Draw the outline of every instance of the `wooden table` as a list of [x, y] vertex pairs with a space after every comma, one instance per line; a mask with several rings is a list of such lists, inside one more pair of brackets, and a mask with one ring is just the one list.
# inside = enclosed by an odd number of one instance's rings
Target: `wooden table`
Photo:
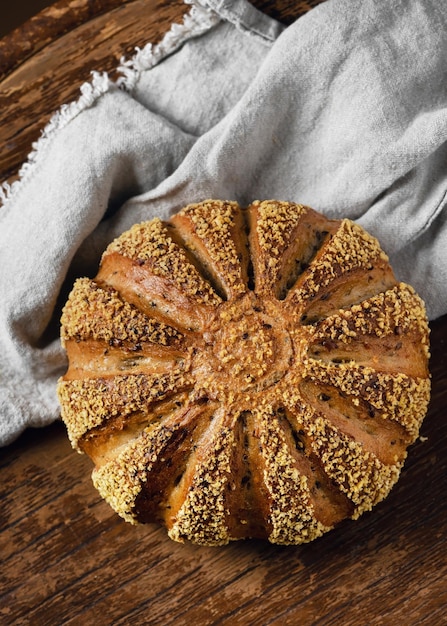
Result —
[[[356, 522], [348, 521], [313, 543], [300, 547], [275, 547], [259, 541], [240, 542], [221, 548], [203, 548], [173, 543], [159, 527], [134, 527], [123, 522], [99, 497], [90, 482], [91, 462], [72, 451], [61, 423], [39, 430], [28, 430], [18, 441], [0, 451], [0, 624], [59, 625], [157, 624], [190, 625], [226, 624], [351, 626], [382, 625], [447, 625], [447, 506], [445, 492], [447, 473], [447, 317], [432, 323], [432, 401], [418, 442], [412, 447], [400, 481], [387, 500]], [[89, 78], [90, 69], [111, 70], [123, 54], [130, 55], [134, 47], [159, 39], [171, 22], [180, 19], [185, 9], [180, 3], [149, 0], [63, 0], [39, 15], [21, 29], [0, 41], [0, 178], [13, 177], [42, 126], [57, 107], [75, 97], [78, 85]], [[257, 6], [286, 22], [319, 2], [257, 2]]]

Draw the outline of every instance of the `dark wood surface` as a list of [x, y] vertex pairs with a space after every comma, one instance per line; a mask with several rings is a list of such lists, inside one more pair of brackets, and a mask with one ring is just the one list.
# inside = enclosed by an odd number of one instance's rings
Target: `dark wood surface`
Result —
[[[145, 624], [234, 625], [406, 626], [447, 624], [447, 505], [445, 493], [447, 474], [447, 317], [432, 323], [432, 401], [418, 441], [411, 449], [400, 480], [387, 500], [356, 522], [348, 521], [316, 542], [300, 547], [275, 547], [259, 541], [238, 542], [222, 548], [203, 548], [171, 542], [163, 530], [154, 526], [134, 527], [124, 522], [102, 501], [90, 482], [91, 461], [72, 451], [61, 423], [43, 429], [26, 431], [14, 444], [0, 450], [0, 624], [67, 625]], [[179, 2], [97, 0], [63, 0], [5, 39], [12, 45], [0, 47], [0, 173], [2, 179], [13, 176], [46, 119], [61, 104], [70, 100], [91, 69], [112, 69], [120, 57], [149, 40], [157, 40], [172, 21], [181, 19], [184, 8]], [[278, 2], [256, 2], [259, 7], [286, 21], [318, 2]]]

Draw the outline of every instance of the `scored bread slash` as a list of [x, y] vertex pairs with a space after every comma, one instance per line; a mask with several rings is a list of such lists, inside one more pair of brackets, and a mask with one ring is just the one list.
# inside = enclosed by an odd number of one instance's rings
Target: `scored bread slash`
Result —
[[61, 411], [73, 447], [93, 459], [93, 484], [119, 515], [131, 523], [157, 523], [165, 526], [171, 539], [206, 545], [221, 545], [237, 539], [258, 538], [285, 545], [312, 541], [348, 518], [355, 519], [384, 499], [398, 479], [410, 446], [417, 438], [430, 398], [429, 329], [423, 302], [409, 285], [398, 282], [378, 241], [351, 220], [332, 220], [306, 206], [281, 200], [259, 200], [242, 209], [236, 202], [210, 199], [186, 206], [168, 221], [157, 219], [135, 225], [108, 246], [95, 279], [78, 278], [63, 311], [61, 335], [70, 367], [57, 385]]

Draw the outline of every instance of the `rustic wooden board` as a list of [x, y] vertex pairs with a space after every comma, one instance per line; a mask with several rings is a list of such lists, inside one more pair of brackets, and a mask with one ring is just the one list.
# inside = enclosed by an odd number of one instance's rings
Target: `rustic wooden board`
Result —
[[[0, 624], [58, 625], [99, 624], [235, 625], [406, 626], [447, 624], [446, 498], [447, 458], [444, 445], [447, 440], [447, 317], [432, 323], [432, 354], [433, 396], [419, 441], [413, 446], [399, 482], [387, 500], [356, 522], [348, 522], [309, 545], [298, 547], [275, 547], [259, 541], [240, 542], [221, 548], [202, 548], [174, 543], [156, 526], [134, 527], [123, 522], [100, 498], [90, 482], [91, 462], [72, 451], [61, 423], [41, 430], [29, 430], [11, 446], [0, 450]], [[0, 134], [1, 138], [0, 171], [3, 179], [14, 174], [45, 121], [59, 105], [75, 97], [80, 83], [88, 78], [90, 69], [112, 70], [122, 54], [131, 54], [134, 47], [159, 38], [173, 20], [180, 21], [184, 7], [180, 2], [158, 2], [154, 0], [62, 0], [13, 35], [16, 47], [0, 47]], [[272, 2], [256, 1], [258, 7], [287, 22], [319, 2]]]

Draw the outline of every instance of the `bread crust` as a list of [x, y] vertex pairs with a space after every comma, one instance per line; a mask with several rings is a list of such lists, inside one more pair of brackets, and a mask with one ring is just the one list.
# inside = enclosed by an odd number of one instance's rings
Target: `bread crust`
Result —
[[429, 334], [424, 304], [411, 287], [396, 280], [386, 256], [376, 239], [350, 220], [330, 220], [305, 205], [274, 200], [256, 201], [244, 209], [235, 202], [209, 200], [187, 206], [166, 222], [157, 219], [136, 225], [108, 246], [95, 279], [78, 279], [63, 311], [61, 337], [69, 358], [69, 369], [58, 385], [61, 412], [73, 447], [93, 458], [93, 484], [120, 516], [132, 523], [159, 523], [165, 525], [171, 539], [218, 546], [237, 539], [255, 537], [286, 545], [312, 541], [346, 518], [356, 518], [386, 497], [398, 478], [410, 444], [416, 440], [430, 397]]

